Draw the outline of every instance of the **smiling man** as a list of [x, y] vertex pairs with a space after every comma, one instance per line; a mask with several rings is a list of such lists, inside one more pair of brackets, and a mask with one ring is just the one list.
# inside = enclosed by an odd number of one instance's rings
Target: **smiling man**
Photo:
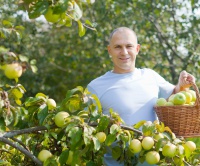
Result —
[[[170, 83], [157, 73], [151, 69], [145, 68], [141, 69], [135, 67], [136, 61], [140, 48], [140, 46], [137, 41], [137, 37], [134, 31], [126, 27], [121, 27], [116, 29], [112, 32], [110, 36], [108, 48], [108, 52], [112, 60], [113, 64], [113, 70], [107, 72], [103, 75], [95, 79], [88, 84], [87, 88], [92, 94], [96, 94], [100, 101], [103, 109], [103, 113], [109, 115], [109, 111], [111, 108], [120, 115], [120, 117], [124, 120], [125, 124], [131, 126], [142, 120], [153, 121], [157, 118], [156, 117], [153, 108], [157, 99], [162, 97], [167, 99], [170, 95], [186, 88], [190, 87], [189, 81], [195, 82], [195, 78], [190, 74], [185, 71], [181, 72], [177, 86]], [[104, 155], [104, 162], [106, 166], [123, 166], [125, 163], [120, 163], [113, 159], [111, 151], [108, 146], [108, 153]], [[148, 166], [148, 163], [138, 163], [137, 166]]]

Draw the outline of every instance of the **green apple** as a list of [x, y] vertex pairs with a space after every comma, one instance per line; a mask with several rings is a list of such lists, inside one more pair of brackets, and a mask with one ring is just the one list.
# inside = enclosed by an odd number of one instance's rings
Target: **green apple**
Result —
[[106, 139], [106, 134], [103, 132], [100, 132], [96, 133], [96, 136], [100, 143], [103, 143]]
[[5, 66], [4, 73], [6, 77], [10, 79], [14, 79], [19, 78], [22, 74], [23, 69], [21, 65], [18, 63], [11, 63], [13, 64], [8, 64]]
[[153, 147], [154, 143], [154, 139], [152, 137], [148, 136], [144, 138], [143, 137], [142, 144], [143, 149], [148, 150], [149, 150]]
[[184, 105], [186, 102], [186, 96], [182, 93], [179, 92], [175, 94], [173, 101], [174, 105]]
[[43, 149], [45, 150], [41, 150], [38, 155], [38, 159], [43, 162], [47, 160], [48, 158], [52, 156], [51, 152], [47, 150]]
[[56, 14], [53, 13], [53, 8], [49, 7], [47, 11], [44, 16], [47, 21], [50, 22], [55, 23], [59, 21], [60, 19], [60, 15]]
[[160, 160], [160, 154], [156, 151], [150, 151], [146, 154], [145, 158], [146, 162], [151, 165], [157, 164]]
[[142, 149], [142, 145], [140, 141], [141, 140], [136, 139], [132, 139], [130, 143], [129, 148], [132, 153], [139, 153]]
[[167, 101], [165, 105], [166, 106], [173, 106], [175, 104], [173, 102], [169, 101]]
[[165, 98], [158, 98], [156, 101], [156, 106], [165, 106], [165, 105], [167, 102]]
[[171, 157], [171, 158], [175, 156], [176, 155], [176, 151], [177, 149], [176, 145], [172, 144], [173, 143], [169, 143], [165, 145], [164, 146], [162, 150], [162, 152], [163, 156], [167, 157]]
[[190, 89], [191, 90], [188, 90], [189, 94], [190, 92], [192, 96], [192, 102], [195, 102], [196, 100], [196, 92], [195, 91]]
[[196, 144], [192, 141], [187, 141], [185, 144], [190, 150], [192, 153], [196, 148]]
[[62, 111], [60, 112], [59, 112], [55, 115], [54, 120], [55, 124], [59, 127], [62, 127], [67, 124], [68, 121], [66, 121], [66, 118], [70, 115], [66, 112]]
[[54, 99], [49, 98], [48, 100], [47, 98], [47, 105], [49, 110], [54, 110], [52, 109], [56, 108], [56, 103]]
[[192, 94], [190, 92], [186, 91], [180, 91], [180, 93], [183, 93], [185, 95], [186, 99], [186, 104], [189, 104], [192, 100]]

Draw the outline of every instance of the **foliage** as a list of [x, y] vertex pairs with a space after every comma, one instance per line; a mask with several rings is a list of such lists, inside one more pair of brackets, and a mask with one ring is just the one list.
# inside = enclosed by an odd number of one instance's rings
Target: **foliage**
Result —
[[[129, 147], [131, 140], [135, 138], [141, 141], [148, 136], [154, 138], [157, 133], [161, 133], [165, 136], [159, 140], [155, 140], [154, 146], [149, 150], [142, 149], [138, 156], [137, 161], [144, 162], [146, 153], [153, 150], [158, 151], [161, 157], [159, 165], [163, 165], [167, 163], [174, 165], [174, 158], [164, 157], [162, 154], [162, 149], [169, 141], [177, 146], [177, 156], [181, 165], [185, 164], [194, 166], [200, 164], [198, 159], [200, 153], [199, 148], [193, 152], [188, 148], [184, 146], [186, 140], [182, 138], [177, 138], [171, 130], [161, 122], [158, 121], [152, 122], [141, 121], [131, 127], [125, 125], [117, 113], [110, 110], [110, 115], [103, 115], [100, 102], [94, 95], [90, 95], [87, 90], [80, 86], [68, 91], [65, 98], [62, 101], [60, 105], [53, 110], [50, 110], [47, 105], [48, 96], [42, 93], [38, 93], [33, 97], [28, 97], [24, 103], [20, 104], [16, 101], [21, 99], [25, 91], [24, 86], [17, 84], [14, 86], [10, 86], [6, 85], [1, 87], [1, 113], [0, 124], [1, 134], [0, 138], [2, 155], [1, 162], [8, 165], [14, 165], [17, 163], [22, 163], [25, 165], [32, 165], [34, 164], [41, 165], [42, 163], [36, 158], [40, 151], [44, 149], [49, 150], [53, 155], [43, 162], [44, 165], [66, 165], [70, 151], [73, 155], [70, 165], [81, 165], [85, 162], [85, 165], [102, 165], [102, 156], [106, 151], [106, 147], [110, 147], [114, 158], [120, 161], [124, 161], [127, 165], [137, 158], [135, 154], [131, 152]], [[66, 124], [62, 127], [57, 127], [54, 122], [54, 118], [57, 113], [62, 111], [68, 112], [70, 116], [65, 119]], [[105, 142], [100, 142], [95, 134], [99, 132], [107, 133]], [[13, 92], [18, 89], [18, 93]], [[116, 143], [116, 147], [112, 145]]]

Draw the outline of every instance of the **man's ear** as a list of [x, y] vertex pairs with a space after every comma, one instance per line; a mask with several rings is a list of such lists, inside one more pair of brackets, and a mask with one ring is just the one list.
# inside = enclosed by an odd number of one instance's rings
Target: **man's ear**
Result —
[[136, 48], [137, 54], [138, 54], [140, 50], [140, 44], [139, 45], [138, 43]]
[[110, 45], [108, 45], [107, 48], [108, 53], [110, 54], [111, 50], [110, 52]]

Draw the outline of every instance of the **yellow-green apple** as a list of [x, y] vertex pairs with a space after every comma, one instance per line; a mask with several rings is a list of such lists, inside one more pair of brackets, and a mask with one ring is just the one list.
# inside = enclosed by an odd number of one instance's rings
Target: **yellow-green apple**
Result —
[[47, 105], [49, 110], [54, 110], [52, 109], [56, 108], [56, 103], [54, 99], [49, 98], [48, 100], [47, 98]]
[[150, 151], [146, 154], [145, 158], [146, 162], [151, 165], [157, 164], [160, 160], [160, 154], [156, 151]]
[[100, 143], [103, 143], [106, 139], [106, 134], [103, 132], [100, 132], [96, 133], [96, 136]]
[[172, 102], [173, 104], [173, 101], [175, 94], [174, 94], [170, 95], [170, 97], [168, 98], [168, 102]]
[[19, 78], [22, 74], [23, 69], [21, 65], [18, 63], [11, 63], [13, 64], [8, 64], [5, 66], [4, 73], [6, 77], [10, 79], [14, 79]]
[[148, 136], [144, 138], [143, 138], [142, 142], [142, 146], [145, 150], [149, 150], [153, 147], [154, 143], [154, 139], [152, 137]]
[[50, 22], [55, 23], [59, 21], [60, 19], [60, 15], [58, 14], [54, 14], [53, 12], [53, 8], [51, 7], [50, 6], [44, 16], [47, 21]]
[[188, 90], [189, 94], [190, 92], [192, 96], [192, 102], [195, 102], [196, 100], [196, 92], [195, 91], [190, 89], [191, 90]]
[[192, 94], [190, 92], [186, 91], [180, 91], [180, 93], [183, 93], [185, 95], [186, 99], [186, 104], [189, 104], [192, 100]]
[[173, 102], [169, 101], [167, 101], [165, 105], [166, 106], [173, 106], [175, 104]]
[[186, 96], [182, 93], [179, 92], [175, 94], [174, 97], [173, 101], [174, 105], [184, 105], [186, 102]]
[[129, 148], [132, 153], [139, 153], [142, 149], [142, 145], [140, 140], [136, 139], [132, 139], [130, 143]]
[[165, 106], [165, 105], [167, 102], [165, 98], [158, 98], [156, 101], [156, 106]]
[[196, 148], [196, 144], [192, 141], [187, 141], [185, 144], [190, 150], [192, 153]]
[[55, 124], [59, 127], [63, 127], [65, 125], [69, 122], [67, 119], [69, 116], [70, 115], [66, 112], [62, 111], [60, 112], [59, 112], [55, 115], [54, 120]]
[[48, 158], [52, 156], [51, 152], [47, 150], [43, 149], [45, 150], [41, 150], [38, 155], [38, 159], [43, 162], [47, 160]]
[[176, 145], [172, 144], [173, 143], [169, 143], [163, 146], [165, 147], [162, 148], [162, 152], [163, 156], [168, 157], [174, 157], [176, 155], [176, 151], [177, 149]]

